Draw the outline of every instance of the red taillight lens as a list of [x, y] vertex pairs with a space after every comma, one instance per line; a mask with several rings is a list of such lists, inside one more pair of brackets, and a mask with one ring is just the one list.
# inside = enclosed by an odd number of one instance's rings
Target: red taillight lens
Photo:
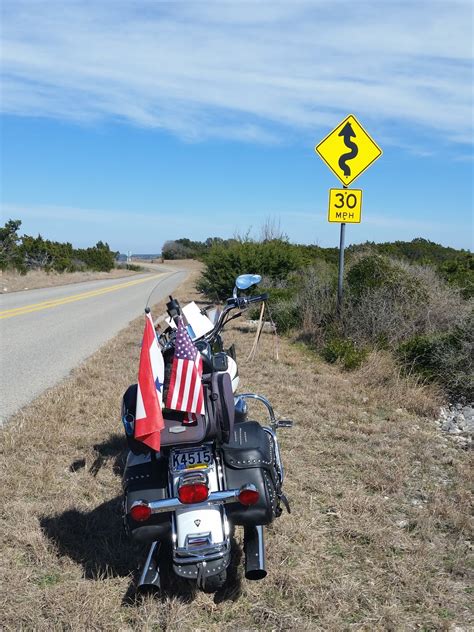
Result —
[[151, 509], [147, 504], [144, 503], [133, 506], [130, 511], [130, 515], [132, 519], [138, 522], [142, 522], [148, 520], [151, 515]]
[[197, 503], [205, 501], [208, 497], [209, 493], [208, 487], [203, 483], [195, 483], [191, 484], [182, 485], [178, 490], [178, 496], [181, 503], [188, 504]]
[[253, 505], [257, 503], [259, 499], [259, 493], [257, 490], [247, 489], [242, 489], [239, 494], [238, 497], [239, 502], [244, 505], [247, 506]]

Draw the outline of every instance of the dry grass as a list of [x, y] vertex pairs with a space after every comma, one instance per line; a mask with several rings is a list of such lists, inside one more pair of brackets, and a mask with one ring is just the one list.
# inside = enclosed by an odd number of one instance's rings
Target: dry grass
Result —
[[2, 294], [31, 289], [36, 289], [63, 285], [90, 281], [99, 280], [115, 279], [139, 274], [137, 272], [121, 269], [114, 269], [109, 272], [105, 272], [83, 271], [85, 272], [60, 273], [53, 271], [48, 273], [40, 270], [35, 270], [29, 271], [26, 275], [22, 275], [15, 271], [0, 271], [0, 294]]
[[[274, 338], [263, 333], [258, 357], [254, 364], [243, 363], [253, 343], [253, 335], [240, 331], [237, 324], [226, 336], [237, 343], [243, 389], [266, 393], [283, 416], [295, 418], [295, 428], [281, 432], [282, 451], [287, 473], [286, 488], [293, 509], [267, 529], [268, 577], [260, 583], [245, 582], [240, 571], [226, 590], [215, 596], [200, 593], [181, 595], [172, 590], [161, 596], [133, 599], [133, 583], [138, 559], [120, 532], [120, 471], [124, 446], [119, 416], [120, 396], [128, 384], [135, 380], [143, 322], [138, 319], [63, 382], [18, 414], [3, 431], [0, 479], [3, 488], [2, 525], [3, 629], [66, 630], [206, 630], [452, 630], [456, 624], [466, 631], [470, 621], [467, 561], [469, 553], [469, 454], [452, 446], [437, 430], [431, 418], [417, 416], [413, 410], [429, 412], [428, 403], [418, 404], [408, 387], [394, 396], [387, 366], [369, 365], [387, 378], [383, 389], [369, 372], [341, 373], [337, 367], [325, 365], [309, 352], [284, 340], [279, 341], [280, 363], [274, 361]], [[183, 300], [193, 296], [190, 280], [178, 293]]]

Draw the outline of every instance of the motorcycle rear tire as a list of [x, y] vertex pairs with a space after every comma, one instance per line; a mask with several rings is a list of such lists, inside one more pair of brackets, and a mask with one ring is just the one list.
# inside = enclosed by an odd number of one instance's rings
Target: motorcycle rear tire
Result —
[[225, 569], [218, 574], [208, 577], [206, 577], [204, 586], [202, 590], [206, 593], [213, 593], [217, 591], [223, 587], [227, 579], [227, 569]]

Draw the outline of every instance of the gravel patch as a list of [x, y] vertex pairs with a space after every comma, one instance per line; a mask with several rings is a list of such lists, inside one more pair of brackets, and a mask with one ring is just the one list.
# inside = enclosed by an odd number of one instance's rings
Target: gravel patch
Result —
[[439, 416], [437, 421], [442, 431], [448, 433], [454, 441], [458, 443], [463, 447], [471, 447], [473, 443], [474, 429], [474, 404], [464, 405], [458, 403], [451, 406], [441, 407]]

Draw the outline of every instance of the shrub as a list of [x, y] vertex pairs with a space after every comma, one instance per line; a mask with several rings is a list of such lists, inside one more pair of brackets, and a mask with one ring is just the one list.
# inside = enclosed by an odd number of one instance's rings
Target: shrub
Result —
[[109, 272], [114, 267], [115, 263], [116, 253], [110, 250], [109, 245], [100, 241], [94, 247], [83, 249], [74, 250], [74, 254], [78, 259], [86, 264], [87, 268], [97, 271], [105, 271]]
[[256, 242], [249, 240], [234, 240], [224, 244], [214, 243], [203, 257], [205, 269], [197, 285], [198, 289], [206, 294], [209, 298], [221, 300], [230, 296], [234, 286], [235, 278], [240, 274], [254, 272], [266, 276], [275, 281], [286, 279], [290, 273], [301, 268], [306, 261], [296, 246], [292, 245], [287, 241], [278, 239], [262, 242]]
[[71, 268], [73, 253], [73, 249], [72, 244], [52, 241], [43, 239], [41, 235], [34, 237], [24, 235], [19, 249], [24, 265], [26, 269], [42, 269], [49, 271], [63, 272]]
[[368, 354], [367, 349], [359, 347], [352, 341], [348, 339], [334, 338], [328, 341], [321, 350], [321, 354], [324, 359], [331, 363], [340, 362], [345, 370], [349, 370], [358, 368], [366, 358]]
[[345, 276], [352, 298], [359, 298], [374, 290], [382, 288], [395, 293], [402, 293], [409, 298], [411, 297], [415, 300], [422, 300], [425, 289], [418, 278], [411, 273], [410, 267], [398, 260], [388, 258], [378, 254], [369, 253], [354, 259]]
[[162, 255], [163, 259], [173, 260], [180, 259], [192, 258], [193, 254], [192, 250], [188, 247], [177, 241], [170, 240], [165, 242], [162, 248]]
[[118, 265], [117, 267], [118, 269], [122, 269], [130, 271], [134, 271], [139, 272], [144, 270], [145, 269], [141, 266], [136, 264], [129, 263], [125, 263], [127, 264]]
[[474, 254], [465, 252], [456, 257], [444, 262], [439, 268], [441, 273], [450, 284], [460, 287], [462, 296], [467, 299], [474, 297]]
[[314, 343], [319, 339], [324, 332], [334, 321], [336, 314], [336, 295], [337, 279], [335, 267], [322, 261], [304, 269], [301, 274], [301, 287], [297, 300], [301, 318], [303, 335]]
[[465, 316], [468, 305], [460, 296], [459, 290], [448, 286], [431, 267], [410, 264], [376, 255], [361, 256], [350, 268], [347, 275], [347, 288], [341, 320], [345, 336], [355, 340], [361, 340], [372, 343], [379, 347], [396, 348], [400, 343], [417, 335], [448, 331], [461, 322]]
[[275, 324], [278, 333], [285, 333], [300, 325], [300, 314], [297, 305], [294, 300], [282, 300], [272, 301], [271, 298], [269, 302], [270, 306], [269, 308], [272, 320]]
[[469, 402], [474, 401], [474, 368], [473, 364], [474, 346], [474, 312], [471, 312], [465, 320], [457, 325], [449, 332], [435, 334], [415, 336], [398, 347], [397, 354], [407, 372], [414, 370], [430, 381], [436, 381], [442, 384], [451, 397], [465, 400]]

